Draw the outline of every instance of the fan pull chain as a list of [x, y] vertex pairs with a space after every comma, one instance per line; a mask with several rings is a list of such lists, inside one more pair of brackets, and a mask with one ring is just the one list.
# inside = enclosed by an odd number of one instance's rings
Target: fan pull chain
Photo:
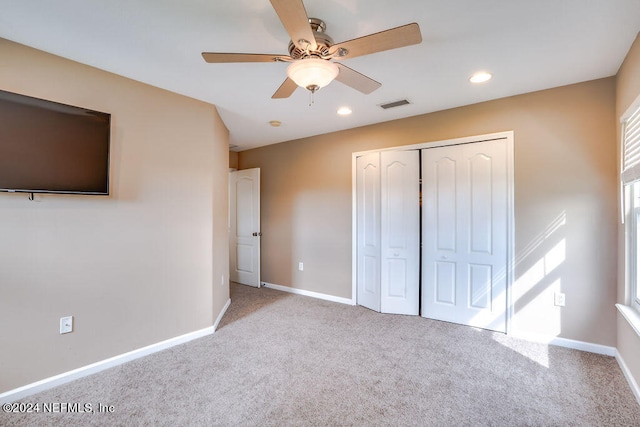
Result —
[[309, 99], [309, 107], [312, 107], [314, 103], [314, 95], [315, 91], [308, 91], [310, 92]]

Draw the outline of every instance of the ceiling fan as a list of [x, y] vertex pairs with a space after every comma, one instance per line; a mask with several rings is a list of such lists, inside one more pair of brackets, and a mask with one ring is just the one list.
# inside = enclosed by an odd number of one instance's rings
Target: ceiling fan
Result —
[[269, 0], [291, 39], [288, 49], [290, 55], [233, 53], [219, 53], [203, 52], [202, 56], [207, 63], [278, 62], [289, 62], [286, 79], [271, 98], [287, 98], [299, 87], [305, 88], [312, 93], [329, 84], [334, 79], [365, 94], [369, 94], [380, 87], [380, 83], [342, 64], [342, 60], [420, 43], [422, 39], [418, 23], [413, 23], [339, 43], [334, 43], [332, 38], [325, 33], [326, 25], [322, 20], [308, 17], [302, 0]]

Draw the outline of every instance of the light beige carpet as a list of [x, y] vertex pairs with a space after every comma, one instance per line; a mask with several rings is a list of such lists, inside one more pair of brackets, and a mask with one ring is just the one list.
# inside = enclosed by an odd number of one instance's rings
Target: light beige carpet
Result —
[[[158, 425], [175, 426], [198, 425], [246, 426], [255, 425], [285, 425], [328, 426], [340, 425], [507, 426], [640, 426], [640, 408], [614, 358], [518, 340], [501, 334], [410, 316], [382, 315], [360, 307], [353, 307], [275, 291], [232, 285], [232, 303], [217, 332], [208, 336], [30, 397], [23, 402], [91, 402], [94, 413], [35, 414], [19, 415], [0, 413], [0, 425]], [[97, 413], [98, 404], [113, 405], [113, 413]]]

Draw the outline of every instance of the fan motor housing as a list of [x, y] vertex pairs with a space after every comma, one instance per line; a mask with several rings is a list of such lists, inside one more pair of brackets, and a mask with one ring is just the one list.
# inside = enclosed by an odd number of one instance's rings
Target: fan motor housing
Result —
[[314, 37], [316, 42], [317, 48], [313, 51], [305, 49], [300, 49], [290, 40], [288, 48], [291, 58], [296, 59], [302, 59], [308, 57], [319, 57], [323, 58], [331, 55], [330, 54], [329, 49], [334, 43], [333, 39], [325, 33], [326, 25], [322, 20], [315, 18], [309, 18], [309, 23], [312, 29]]

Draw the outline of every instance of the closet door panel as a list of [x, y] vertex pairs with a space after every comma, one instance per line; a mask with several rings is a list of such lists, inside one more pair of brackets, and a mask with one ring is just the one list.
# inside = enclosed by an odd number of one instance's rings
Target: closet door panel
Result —
[[423, 239], [422, 264], [423, 271], [422, 290], [422, 316], [504, 332], [506, 328], [507, 301], [506, 294], [508, 185], [507, 140], [495, 140], [422, 150], [423, 195], [422, 228]]
[[420, 186], [420, 170], [419, 153], [416, 149], [409, 151], [385, 151], [381, 153], [381, 311], [387, 313], [419, 315], [419, 283], [420, 259], [419, 255], [420, 235], [420, 213], [419, 208]]
[[356, 198], [357, 220], [357, 304], [361, 305], [376, 311], [380, 311], [381, 301], [380, 290], [380, 153], [373, 153], [356, 159], [356, 187], [357, 191]]

